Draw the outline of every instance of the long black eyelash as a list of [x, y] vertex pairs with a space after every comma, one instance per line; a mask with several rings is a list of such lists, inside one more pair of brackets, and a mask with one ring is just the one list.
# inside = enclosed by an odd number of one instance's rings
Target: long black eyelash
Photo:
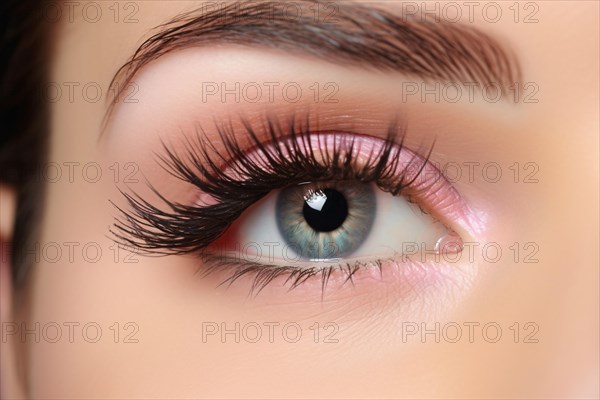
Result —
[[[354, 180], [367, 183], [374, 182], [382, 189], [396, 195], [416, 178], [414, 174], [409, 180], [404, 173], [398, 174], [399, 153], [403, 143], [404, 131], [395, 120], [389, 126], [384, 146], [359, 164], [356, 160], [357, 149], [352, 141], [349, 148], [341, 148], [334, 143], [333, 149], [314, 149], [310, 142], [314, 131], [309, 129], [308, 117], [302, 120], [292, 118], [284, 128], [276, 118], [268, 116], [263, 127], [268, 132], [269, 140], [262, 143], [257, 132], [249, 122], [242, 119], [243, 131], [235, 130], [231, 121], [215, 124], [223, 146], [220, 150], [206, 139], [202, 129], [198, 128], [195, 136], [187, 139], [186, 150], [180, 155], [163, 143], [164, 154], [157, 154], [159, 164], [174, 176], [192, 185], [198, 192], [211, 196], [215, 203], [209, 205], [191, 204], [182, 204], [164, 197], [151, 184], [150, 187], [163, 204], [160, 208], [135, 193], [121, 191], [128, 204], [127, 210], [113, 203], [120, 213], [110, 231], [115, 241], [126, 247], [132, 247], [144, 255], [161, 255], [199, 253], [220, 237], [237, 218], [250, 206], [273, 190], [302, 182], [342, 180]], [[424, 166], [428, 158], [415, 158], [419, 172]], [[242, 146], [241, 137], [250, 138], [250, 146]], [[249, 157], [248, 149], [264, 157]]]

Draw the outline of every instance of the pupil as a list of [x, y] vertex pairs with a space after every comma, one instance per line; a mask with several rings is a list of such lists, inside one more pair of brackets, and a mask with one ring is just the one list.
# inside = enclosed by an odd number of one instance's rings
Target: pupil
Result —
[[336, 190], [328, 188], [329, 189], [323, 189], [313, 194], [305, 200], [303, 211], [303, 215], [308, 225], [315, 230], [319, 232], [328, 232], [333, 231], [340, 227], [348, 215], [348, 207], [347, 202], [343, 194]]

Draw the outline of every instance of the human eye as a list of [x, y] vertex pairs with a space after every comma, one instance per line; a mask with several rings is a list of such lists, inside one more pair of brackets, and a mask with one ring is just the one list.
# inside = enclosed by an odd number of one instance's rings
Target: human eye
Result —
[[228, 285], [243, 279], [251, 279], [251, 291], [257, 293], [276, 281], [293, 288], [314, 279], [320, 279], [322, 289], [330, 282], [354, 282], [358, 277], [384, 273], [384, 269], [435, 269], [435, 257], [441, 254], [461, 252], [463, 243], [459, 232], [468, 232], [474, 224], [466, 203], [430, 160], [432, 146], [420, 151], [408, 149], [404, 144], [406, 128], [392, 118], [385, 137], [373, 137], [359, 132], [315, 129], [307, 120], [292, 117], [286, 124], [268, 115], [258, 126], [243, 119], [235, 128], [232, 123], [214, 123], [220, 138], [220, 147], [204, 139], [203, 128], [198, 128], [195, 136], [177, 149], [166, 144], [156, 160], [171, 175], [188, 184], [194, 194], [188, 204], [167, 198], [154, 189], [161, 201], [158, 205], [133, 193], [124, 193], [128, 206], [119, 208], [122, 214], [111, 231], [118, 242], [147, 254], [172, 255], [197, 255], [200, 261], [199, 272], [203, 275], [218, 273]]

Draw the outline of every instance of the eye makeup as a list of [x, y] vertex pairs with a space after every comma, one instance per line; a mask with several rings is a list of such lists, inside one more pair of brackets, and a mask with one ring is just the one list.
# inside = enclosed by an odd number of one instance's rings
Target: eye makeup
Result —
[[[360, 269], [390, 265], [401, 255], [400, 249], [393, 255], [384, 258], [353, 256], [357, 234], [361, 231], [367, 237], [369, 220], [377, 209], [369, 210], [369, 189], [390, 197], [403, 198], [447, 224], [462, 224], [464, 229], [474, 229], [468, 219], [469, 211], [459, 195], [428, 160], [432, 147], [422, 156], [403, 147], [406, 130], [395, 118], [391, 120], [385, 139], [379, 139], [353, 132], [311, 130], [308, 118], [291, 118], [287, 125], [279, 119], [267, 115], [260, 125], [242, 119], [241, 129], [230, 123], [214, 123], [223, 147], [219, 148], [205, 138], [205, 128], [198, 127], [195, 135], [187, 136], [185, 150], [176, 150], [165, 143], [157, 159], [160, 165], [173, 176], [186, 183], [196, 194], [196, 201], [186, 205], [167, 198], [154, 189], [162, 204], [158, 205], [133, 193], [124, 193], [128, 207], [117, 207], [121, 214], [111, 231], [117, 242], [150, 255], [198, 255], [202, 264], [199, 270], [201, 275], [227, 270], [233, 272], [221, 283], [231, 283], [246, 275], [253, 277], [252, 290], [258, 292], [275, 279], [284, 276], [293, 288], [316, 276], [320, 276], [323, 288], [333, 275], [339, 274], [349, 281]], [[356, 218], [356, 203], [366, 216], [355, 228], [345, 228], [344, 250], [324, 259], [314, 252], [301, 262], [287, 263], [281, 260], [275, 263], [251, 262], [225, 256], [218, 249], [228, 245], [232, 227], [251, 207], [274, 191], [290, 194], [294, 198], [305, 184], [312, 188], [304, 206], [303, 219], [313, 224], [320, 240], [338, 235], [343, 224]], [[306, 210], [307, 204], [314, 206], [325, 193], [338, 207], [337, 221], [319, 220]], [[452, 246], [435, 251], [460, 251], [460, 237], [449, 228]], [[297, 231], [288, 219], [280, 223], [280, 232], [286, 232], [286, 227]], [[250, 144], [243, 143], [241, 138], [250, 138]], [[416, 264], [404, 260], [404, 264]]]

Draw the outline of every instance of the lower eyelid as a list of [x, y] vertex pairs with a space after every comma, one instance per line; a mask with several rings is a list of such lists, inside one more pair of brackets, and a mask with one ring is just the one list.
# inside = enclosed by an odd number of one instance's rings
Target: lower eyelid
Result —
[[[351, 290], [351, 296], [358, 296], [363, 292], [383, 296], [393, 290], [400, 300], [431, 295], [438, 299], [443, 297], [441, 293], [459, 291], [469, 286], [475, 277], [475, 269], [467, 263], [459, 263], [437, 262], [431, 259], [419, 260], [389, 258], [380, 260], [367, 260], [363, 263], [328, 265], [317, 266], [313, 263], [305, 264], [305, 268], [247, 263], [240, 264], [235, 258], [224, 258], [214, 253], [206, 252], [201, 256], [201, 264], [197, 269], [198, 275], [205, 279], [213, 279], [215, 287], [220, 287], [228, 291], [239, 291], [242, 295], [255, 297], [265, 295], [267, 299], [272, 299], [271, 295], [295, 293], [304, 300], [314, 299], [331, 300], [342, 294], [340, 289]], [[447, 297], [453, 298], [454, 294]]]

